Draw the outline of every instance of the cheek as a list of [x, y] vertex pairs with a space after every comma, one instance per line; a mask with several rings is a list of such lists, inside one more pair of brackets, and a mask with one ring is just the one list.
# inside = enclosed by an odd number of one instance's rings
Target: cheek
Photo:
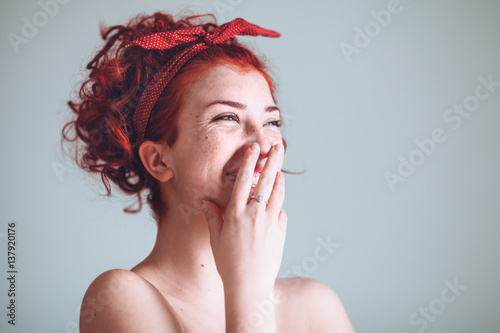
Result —
[[196, 178], [201, 180], [207, 176], [213, 176], [217, 169], [222, 169], [225, 162], [224, 158], [225, 149], [222, 138], [216, 138], [205, 135], [203, 135], [200, 140], [191, 143], [189, 147], [184, 148], [186, 152], [184, 167], [196, 175]]
[[223, 167], [224, 161], [224, 147], [221, 142], [214, 140], [206, 140], [200, 147], [199, 151], [204, 163], [204, 169], [208, 172], [213, 172]]
[[267, 140], [273, 144], [280, 143], [282, 143], [282, 135], [280, 130], [276, 128], [270, 128], [265, 132], [266, 134]]
[[192, 150], [193, 157], [191, 160], [193, 164], [189, 166], [189, 174], [187, 174], [189, 186], [197, 193], [201, 193], [210, 197], [217, 198], [222, 192], [231, 191], [231, 186], [224, 177], [224, 171], [232, 155], [227, 143], [227, 138], [223, 137], [205, 136], [198, 143], [197, 147]]

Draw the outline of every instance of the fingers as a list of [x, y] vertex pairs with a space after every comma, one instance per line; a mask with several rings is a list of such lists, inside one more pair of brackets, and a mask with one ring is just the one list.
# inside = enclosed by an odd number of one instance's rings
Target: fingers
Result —
[[232, 199], [236, 201], [234, 203], [239, 210], [243, 209], [246, 205], [251, 186], [253, 176], [256, 164], [260, 154], [260, 148], [257, 143], [253, 143], [247, 150], [244, 157], [243, 162], [238, 172], [233, 190]]
[[282, 207], [281, 209], [278, 216], [278, 220], [282, 227], [283, 227], [285, 231], [285, 233], [287, 228], [287, 224], [288, 218], [286, 212]]
[[210, 236], [210, 241], [213, 246], [218, 243], [219, 236], [222, 228], [223, 222], [222, 217], [220, 211], [218, 207], [212, 203], [208, 201], [203, 201], [201, 205], [202, 211], [204, 212], [207, 222], [209, 230]]
[[284, 200], [285, 194], [285, 181], [283, 173], [281, 171], [277, 171], [276, 178], [274, 184], [268, 203], [266, 211], [274, 215], [274, 216], [278, 216], [281, 212]]
[[[270, 206], [272, 201], [272, 192], [276, 182], [277, 174], [281, 168], [283, 163], [284, 155], [284, 150], [282, 144], [276, 144], [271, 150], [263, 170], [259, 178], [259, 180], [255, 190], [255, 195], [262, 195], [268, 202]], [[284, 192], [284, 179], [281, 178], [282, 182], [278, 182], [277, 186], [282, 187]], [[279, 208], [282, 208], [279, 200], [272, 205], [279, 204]], [[260, 204], [254, 200], [256, 204]], [[276, 191], [280, 191], [277, 188]]]

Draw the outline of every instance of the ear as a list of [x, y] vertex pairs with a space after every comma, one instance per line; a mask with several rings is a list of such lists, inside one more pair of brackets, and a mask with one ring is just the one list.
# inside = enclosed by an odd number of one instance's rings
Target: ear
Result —
[[174, 175], [173, 171], [166, 163], [166, 151], [167, 149], [164, 144], [161, 144], [150, 141], [144, 141], [139, 148], [139, 155], [143, 164], [149, 173], [160, 182], [165, 182], [171, 179]]

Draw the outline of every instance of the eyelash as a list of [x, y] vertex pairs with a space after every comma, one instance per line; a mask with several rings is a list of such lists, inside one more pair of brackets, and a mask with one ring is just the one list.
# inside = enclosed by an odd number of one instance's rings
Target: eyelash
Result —
[[[237, 119], [238, 122], [238, 117], [236, 115], [232, 114], [228, 115], [217, 116], [214, 120], [214, 121], [221, 120], [225, 120], [222, 118], [226, 118], [229, 117]], [[272, 123], [274, 127], [275, 126], [278, 127], [278, 128], [282, 126], [282, 122], [281, 120], [277, 120], [275, 121], [271, 121], [267, 123]]]

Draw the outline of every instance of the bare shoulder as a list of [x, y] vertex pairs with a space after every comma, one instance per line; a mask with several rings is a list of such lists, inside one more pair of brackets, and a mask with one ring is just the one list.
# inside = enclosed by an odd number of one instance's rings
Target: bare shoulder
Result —
[[82, 303], [80, 315], [80, 333], [96, 332], [185, 332], [174, 310], [157, 289], [147, 281], [135, 273], [124, 269], [114, 269], [105, 272], [100, 275], [92, 282], [84, 296]]
[[294, 327], [301, 326], [305, 326], [303, 331], [314, 332], [330, 332], [353, 333], [354, 330], [343, 305], [340, 299], [333, 289], [324, 283], [311, 278], [301, 277], [296, 277], [292, 278], [277, 279], [275, 293], [275, 298], [280, 316], [285, 317], [287, 322], [292, 322]]

